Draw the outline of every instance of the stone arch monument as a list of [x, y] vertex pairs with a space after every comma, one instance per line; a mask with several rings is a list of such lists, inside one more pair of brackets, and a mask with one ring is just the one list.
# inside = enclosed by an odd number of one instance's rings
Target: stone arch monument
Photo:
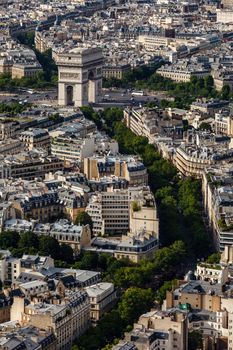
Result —
[[87, 105], [90, 103], [98, 102], [101, 96], [102, 90], [102, 71], [103, 59], [102, 50], [99, 48], [87, 48], [79, 47], [66, 52], [58, 53], [56, 57], [56, 62], [58, 66], [58, 104], [63, 106], [72, 105], [79, 107]]

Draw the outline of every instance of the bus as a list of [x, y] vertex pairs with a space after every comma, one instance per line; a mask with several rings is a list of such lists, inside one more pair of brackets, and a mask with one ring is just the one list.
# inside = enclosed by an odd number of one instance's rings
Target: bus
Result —
[[36, 92], [32, 89], [28, 89], [27, 92], [30, 94], [34, 94]]
[[144, 96], [144, 94], [145, 96], [144, 91], [134, 91], [130, 94], [133, 96]]

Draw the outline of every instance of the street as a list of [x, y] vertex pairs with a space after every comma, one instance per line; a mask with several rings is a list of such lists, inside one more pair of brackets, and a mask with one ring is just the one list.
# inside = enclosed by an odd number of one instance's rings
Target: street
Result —
[[[143, 105], [150, 101], [156, 101], [165, 98], [164, 94], [160, 92], [152, 94], [138, 95], [132, 95], [132, 92], [124, 89], [103, 89], [102, 100], [98, 103], [93, 104], [93, 107], [110, 107], [117, 106], [121, 107], [128, 106], [136, 106]], [[29, 92], [31, 90], [24, 89], [10, 94], [4, 92], [0, 93], [0, 102], [6, 102], [4, 103], [15, 102], [27, 103], [38, 104], [44, 104], [48, 103], [55, 106], [57, 99], [57, 88], [52, 89], [43, 91], [34, 91], [33, 93]]]

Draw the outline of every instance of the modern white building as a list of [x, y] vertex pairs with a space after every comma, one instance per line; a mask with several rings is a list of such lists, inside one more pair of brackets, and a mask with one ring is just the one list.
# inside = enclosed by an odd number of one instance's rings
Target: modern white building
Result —
[[83, 138], [71, 136], [71, 137], [65, 135], [56, 137], [54, 137], [52, 141], [51, 148], [52, 154], [62, 159], [80, 163], [84, 160], [82, 159], [93, 156], [94, 153], [104, 154], [110, 153], [114, 155], [118, 153], [118, 145], [117, 141], [116, 141], [102, 137], [97, 137], [100, 135], [90, 134]]
[[93, 234], [98, 235], [122, 233], [126, 232], [129, 228], [129, 203], [128, 190], [111, 190], [113, 191], [102, 192], [98, 193], [98, 192], [91, 196], [89, 203], [85, 211], [91, 216], [93, 223]]
[[136, 233], [140, 231], [144, 231], [149, 233], [158, 237], [158, 226], [159, 220], [157, 214], [157, 210], [154, 197], [149, 188], [150, 187], [130, 187], [127, 189], [120, 190], [116, 189], [111, 189], [106, 192], [96, 192], [90, 199], [90, 201], [86, 209], [87, 213], [92, 217], [93, 225], [93, 234], [98, 235], [124, 233], [128, 231], [132, 233]]

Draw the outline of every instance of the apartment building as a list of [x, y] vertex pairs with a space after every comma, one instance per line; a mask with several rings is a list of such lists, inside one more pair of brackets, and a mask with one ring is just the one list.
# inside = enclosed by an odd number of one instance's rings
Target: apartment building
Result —
[[46, 193], [29, 195], [23, 196], [24, 195], [14, 196], [16, 197], [12, 202], [12, 206], [15, 211], [16, 219], [20, 219], [31, 220], [29, 219], [38, 220], [41, 222], [48, 222], [55, 219], [58, 219], [63, 211], [63, 206], [59, 200], [58, 192], [52, 191], [47, 191]]
[[233, 22], [232, 18], [233, 14], [232, 8], [230, 9], [218, 9], [216, 10], [217, 14], [217, 22], [220, 23], [225, 23], [223, 24], [231, 23]]
[[124, 110], [124, 119], [126, 126], [132, 130], [136, 135], [144, 136], [148, 138], [149, 143], [153, 144], [156, 143], [157, 139], [160, 138], [182, 139], [183, 133], [183, 126], [182, 119], [172, 113], [172, 111], [170, 116], [169, 111], [167, 113], [157, 108], [133, 107], [135, 108], [128, 108]]
[[[88, 189], [82, 188], [82, 184], [80, 187], [80, 191], [76, 191], [76, 189], [72, 190], [63, 188], [59, 189], [58, 194], [60, 202], [60, 203], [63, 207], [63, 214], [65, 218], [74, 223], [76, 219], [78, 214], [83, 211], [84, 211], [87, 204], [88, 199], [87, 196]], [[74, 186], [75, 188], [75, 184], [74, 182]], [[65, 184], [64, 187], [66, 187]], [[72, 185], [69, 186], [72, 187]]]
[[192, 311], [189, 318], [189, 331], [196, 331], [202, 333], [202, 340], [203, 344], [207, 349], [216, 347], [218, 349], [228, 349], [227, 345], [228, 341], [228, 333], [229, 335], [228, 326], [228, 311], [224, 310], [213, 312], [205, 310], [198, 311]]
[[229, 278], [229, 273], [228, 266], [223, 266], [219, 264], [211, 264], [203, 262], [204, 263], [198, 263], [194, 274], [195, 274], [196, 278], [199, 280], [209, 281], [213, 283], [218, 283], [223, 285], [228, 282]]
[[[179, 285], [166, 293], [166, 299], [162, 307], [168, 311], [178, 308], [184, 311], [188, 316], [189, 321], [188, 330], [202, 332], [203, 346], [208, 348], [227, 349], [232, 348], [232, 319], [233, 309], [232, 296], [233, 286], [231, 282], [230, 274], [232, 259], [232, 246], [226, 246], [221, 258], [220, 264], [215, 264], [199, 263], [194, 275], [190, 274], [185, 276], [185, 281], [179, 281]], [[199, 279], [195, 281], [195, 276]]]
[[233, 154], [231, 148], [229, 147], [230, 143], [230, 138], [226, 136], [220, 136], [209, 133], [204, 133], [196, 132], [194, 136], [192, 131], [190, 135], [188, 133], [186, 141], [181, 144], [177, 149], [173, 160], [177, 168], [183, 176], [193, 176], [201, 178], [206, 168], [210, 167], [213, 164], [217, 164], [221, 165], [232, 161]]
[[89, 225], [75, 225], [71, 224], [66, 220], [62, 219], [52, 224], [41, 224], [39, 223], [35, 225], [32, 231], [39, 235], [48, 235], [57, 239], [60, 244], [66, 244], [70, 246], [73, 250], [75, 255], [79, 254], [82, 248], [90, 244], [91, 240], [91, 231]]
[[32, 130], [28, 130], [20, 133], [19, 139], [22, 141], [28, 151], [34, 150], [32, 149], [34, 148], [40, 148], [46, 150], [50, 155], [51, 147], [51, 142], [49, 132], [43, 129], [34, 129]]
[[139, 35], [138, 40], [139, 44], [144, 47], [147, 51], [155, 51], [159, 49], [161, 47], [168, 47], [173, 40], [172, 38], [158, 36], [150, 35]]
[[55, 336], [52, 331], [48, 329], [44, 330], [31, 326], [21, 327], [19, 323], [15, 322], [9, 322], [5, 323], [1, 323], [0, 328], [0, 350], [12, 350], [25, 349], [32, 348], [36, 350], [56, 350], [57, 346], [57, 341]]
[[60, 304], [36, 303], [25, 306], [23, 301], [15, 304], [17, 298], [14, 299], [12, 309], [17, 308], [13, 315], [19, 315], [20, 311], [22, 315], [21, 324], [33, 326], [42, 329], [48, 328], [52, 329], [57, 341], [57, 349], [61, 350], [64, 349], [71, 349], [72, 343], [76, 339], [88, 329], [90, 325], [90, 303], [89, 298], [86, 292], [79, 291], [75, 292], [69, 291], [63, 300]]
[[176, 151], [174, 159], [175, 164], [179, 172], [185, 176], [194, 176], [200, 178], [202, 177], [202, 174], [207, 167], [211, 165], [211, 160], [203, 150], [203, 153], [201, 148], [198, 153], [198, 150], [194, 147], [190, 146], [190, 147], [186, 146], [183, 144], [176, 149]]
[[224, 250], [225, 246], [233, 244], [233, 231], [232, 227], [233, 219], [233, 202], [232, 175], [232, 171], [231, 164], [226, 164], [221, 167], [217, 165], [213, 165], [207, 169], [203, 174], [202, 192], [203, 192], [204, 205], [205, 211], [207, 215], [210, 227], [213, 233], [213, 240], [217, 250], [222, 251]]
[[158, 239], [159, 235], [159, 221], [155, 199], [153, 194], [148, 187], [144, 187], [140, 188], [128, 188], [130, 204], [129, 225], [129, 229], [132, 234], [143, 231], [153, 235]]
[[93, 223], [93, 233], [96, 235], [103, 235], [106, 233], [110, 234], [125, 233], [129, 230], [133, 233], [135, 233], [143, 230], [147, 232], [156, 235], [158, 238], [158, 220], [156, 204], [153, 195], [148, 187], [130, 187], [127, 189], [110, 189], [107, 191], [93, 194], [85, 211], [91, 216]]
[[190, 110], [193, 111], [197, 111], [203, 115], [208, 115], [208, 117], [213, 117], [216, 115], [215, 114], [228, 107], [229, 103], [229, 101], [222, 100], [216, 99], [207, 100], [207, 99], [199, 99], [195, 101], [190, 105]]
[[141, 259], [152, 259], [156, 250], [159, 248], [159, 243], [158, 236], [148, 233], [144, 231], [133, 233], [128, 232], [126, 235], [121, 235], [121, 239], [105, 238], [101, 238], [97, 237], [93, 238], [92, 242], [90, 247], [83, 248], [87, 251], [93, 251], [99, 253], [106, 253], [111, 255], [117, 259], [128, 259], [137, 264]]
[[[26, 57], [27, 51], [29, 50], [24, 51], [25, 49], [20, 52], [15, 50], [16, 55], [15, 56], [13, 49], [11, 53], [9, 52], [8, 56], [3, 57], [0, 62], [0, 71], [4, 74], [10, 74], [13, 79], [19, 79], [27, 77], [32, 78], [36, 76], [39, 73], [43, 71], [42, 67], [38, 61], [37, 60], [35, 54], [31, 56], [31, 53], [34, 51], [30, 50], [30, 55], [30, 56]], [[10, 56], [12, 52], [13, 54], [12, 56]]]
[[13, 79], [16, 78], [20, 79], [23, 78], [27, 77], [32, 78], [37, 76], [37, 74], [43, 72], [43, 70], [39, 62], [34, 61], [36, 62], [23, 62], [15, 63], [12, 65], [11, 74]]
[[125, 232], [129, 229], [129, 204], [128, 189], [124, 190], [115, 190], [104, 192], [96, 193], [91, 196], [89, 203], [86, 208], [86, 212], [91, 216], [93, 223], [93, 235], [115, 234], [121, 234]]
[[215, 113], [215, 118], [214, 122], [215, 132], [217, 134], [226, 135], [230, 137], [233, 135], [233, 118], [232, 111], [228, 108], [226, 108], [221, 110], [217, 113]]
[[211, 72], [210, 68], [203, 66], [205, 65], [190, 63], [185, 61], [181, 62], [177, 63], [178, 64], [167, 65], [160, 67], [157, 71], [157, 73], [166, 78], [172, 79], [173, 80], [177, 82], [188, 82], [190, 81], [192, 77], [200, 78], [204, 78], [205, 76], [209, 76]]
[[217, 91], [221, 91], [225, 85], [229, 86], [231, 92], [232, 90], [233, 92], [233, 72], [225, 69], [221, 69], [221, 70], [218, 69], [213, 72], [214, 84], [215, 88]]
[[21, 153], [6, 157], [0, 160], [0, 178], [3, 179], [12, 178], [19, 178], [29, 180], [33, 180], [40, 177], [44, 178], [46, 173], [55, 172], [59, 170], [63, 170], [64, 166], [64, 161], [59, 159], [54, 156], [47, 156], [41, 152], [35, 151], [28, 151], [30, 152]]
[[24, 151], [24, 146], [22, 142], [16, 139], [5, 139], [7, 140], [0, 141], [0, 155], [13, 155], [20, 152]]
[[76, 139], [65, 137], [55, 137], [57, 138], [53, 138], [52, 145], [52, 154], [60, 158], [61, 159], [72, 161], [80, 163], [84, 157], [88, 157], [93, 155], [94, 147], [94, 139], [92, 138], [80, 139]]
[[21, 273], [28, 272], [32, 270], [37, 270], [41, 268], [45, 268], [54, 267], [54, 260], [50, 257], [46, 257], [35, 255], [37, 256], [29, 255], [25, 255], [21, 258], [17, 258], [13, 257], [9, 251], [1, 251], [2, 257], [0, 261], [0, 277], [2, 282], [8, 284], [14, 283]]
[[117, 294], [113, 284], [111, 283], [104, 282], [100, 282], [100, 283], [87, 287], [85, 289], [90, 299], [91, 306], [90, 307], [90, 314], [91, 322], [94, 324], [98, 321], [100, 320], [104, 313], [110, 310], [116, 302], [117, 298]]
[[132, 343], [127, 342], [123, 341], [120, 341], [118, 344], [112, 347], [112, 350], [137, 350], [136, 346]]
[[5, 119], [1, 119], [0, 122], [0, 139], [1, 141], [10, 139], [14, 139], [16, 138], [18, 134], [20, 129], [20, 125], [19, 122]]
[[108, 139], [107, 137], [102, 137], [98, 134], [89, 134], [82, 138], [77, 135], [77, 137], [66, 135], [54, 137], [52, 143], [52, 154], [55, 155], [61, 159], [72, 161], [80, 163], [82, 162], [84, 158], [91, 157], [96, 151], [100, 154], [106, 154], [110, 153], [114, 155], [118, 153], [118, 144], [116, 141]]
[[99, 179], [102, 177], [107, 176], [114, 175], [126, 179], [128, 182], [129, 186], [137, 186], [146, 185], [148, 181], [148, 177], [147, 170], [143, 163], [132, 156], [121, 156], [117, 157], [105, 156], [104, 157], [98, 156], [92, 156], [94, 157], [84, 158], [84, 173], [88, 180]]
[[[198, 280], [192, 280], [190, 281], [181, 283], [181, 284], [178, 288], [174, 288], [173, 291], [166, 292], [166, 299], [164, 303], [164, 308], [167, 309], [175, 307], [180, 307], [183, 305], [188, 305], [194, 310], [205, 310], [213, 312], [218, 312], [221, 308], [221, 299], [224, 295], [223, 289], [223, 285], [219, 283], [214, 284], [210, 281]], [[228, 289], [232, 291], [232, 286]]]
[[109, 63], [105, 65], [104, 65], [102, 70], [103, 78], [107, 78], [105, 79], [111, 78], [122, 79], [124, 74], [129, 71], [131, 70], [131, 68], [130, 64], [121, 64], [119, 63], [115, 65], [110, 65]]
[[[34, 280], [36, 281], [30, 281], [25, 283], [21, 283], [20, 285], [20, 289], [25, 297], [30, 299], [32, 297], [37, 295], [38, 294], [43, 294], [48, 292], [49, 290], [48, 283], [44, 281], [38, 280]], [[12, 314], [11, 320], [14, 316]], [[12, 312], [13, 314], [13, 311]]]
[[158, 133], [158, 126], [157, 128], [158, 123], [157, 119], [161, 118], [162, 110], [148, 109], [140, 108], [139, 106], [139, 108], [127, 109], [124, 110], [124, 120], [126, 124], [126, 126], [130, 129], [137, 135], [144, 136], [148, 138], [149, 143], [154, 143], [155, 139], [155, 134]]
[[166, 311], [168, 312], [155, 311], [151, 311], [141, 316], [136, 324], [131, 332], [125, 334], [125, 340], [135, 345], [137, 350], [150, 350], [154, 349], [163, 350], [163, 349], [168, 350], [176, 349], [184, 350], [188, 350], [188, 321], [187, 316], [183, 313], [177, 310]]

